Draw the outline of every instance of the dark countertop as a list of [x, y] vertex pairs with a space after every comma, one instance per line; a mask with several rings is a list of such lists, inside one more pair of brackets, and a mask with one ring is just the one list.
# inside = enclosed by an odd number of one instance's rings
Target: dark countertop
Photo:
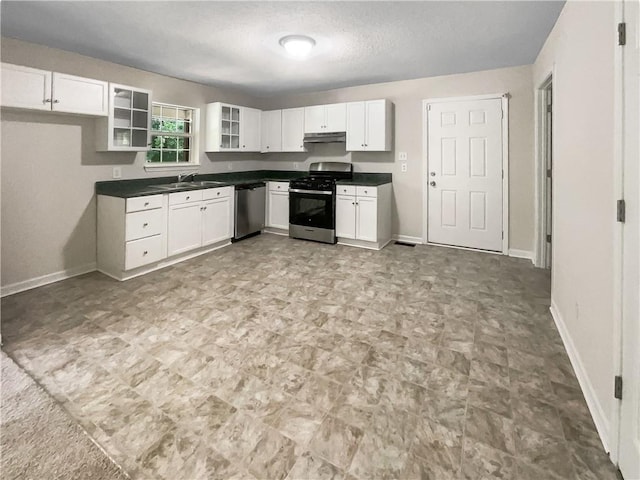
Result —
[[[150, 188], [150, 186], [177, 182], [177, 177], [173, 176], [96, 182], [95, 187], [96, 194], [123, 198], [153, 195], [200, 189], [215, 188], [225, 186], [234, 186], [263, 181], [287, 181], [307, 176], [307, 172], [297, 171], [258, 170], [252, 171], [196, 175], [195, 181], [213, 181], [225, 183], [220, 185], [198, 186], [173, 189], [169, 191]], [[383, 173], [354, 173], [352, 180], [339, 181], [338, 184], [376, 186], [391, 182], [392, 175]]]
[[377, 186], [393, 182], [392, 181], [392, 174], [388, 173], [354, 173], [352, 180], [340, 180], [335, 183], [342, 185], [371, 186]]

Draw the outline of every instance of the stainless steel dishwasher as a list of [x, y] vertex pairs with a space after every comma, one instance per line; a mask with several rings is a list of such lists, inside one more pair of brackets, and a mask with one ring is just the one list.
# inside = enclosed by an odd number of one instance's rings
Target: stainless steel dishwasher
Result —
[[258, 233], [264, 228], [265, 218], [265, 205], [266, 191], [264, 182], [258, 182], [254, 183], [238, 185], [235, 188], [235, 227], [234, 242], [251, 235]]

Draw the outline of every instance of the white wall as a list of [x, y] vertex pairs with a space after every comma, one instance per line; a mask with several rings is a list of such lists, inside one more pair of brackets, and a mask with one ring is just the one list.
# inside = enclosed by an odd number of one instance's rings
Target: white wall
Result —
[[[394, 233], [422, 238], [422, 182], [424, 178], [422, 140], [422, 100], [429, 98], [451, 97], [503, 93], [510, 93], [509, 116], [509, 164], [510, 204], [509, 231], [510, 248], [527, 251], [533, 250], [534, 224], [533, 99], [533, 90], [531, 82], [531, 65], [470, 73], [360, 86], [307, 94], [274, 97], [264, 100], [262, 105], [264, 109], [300, 106], [381, 98], [388, 98], [395, 103], [395, 138], [392, 152], [368, 153], [346, 153], [342, 145], [317, 145], [307, 154], [267, 155], [266, 167], [277, 169], [292, 169], [292, 162], [300, 162], [300, 168], [305, 168], [309, 162], [328, 160], [353, 161], [355, 171], [376, 172], [391, 172], [393, 176], [394, 204], [392, 229]], [[408, 152], [408, 172], [401, 172], [396, 152]]]
[[[2, 167], [1, 190], [1, 258], [3, 287], [61, 271], [88, 268], [96, 262], [96, 214], [94, 182], [111, 179], [113, 165], [122, 165], [123, 178], [176, 175], [169, 173], [144, 172], [144, 153], [95, 152], [95, 119], [77, 116], [29, 112], [25, 110], [1, 109], [1, 155]], [[67, 52], [2, 37], [0, 58], [5, 62], [88, 77], [151, 89], [154, 100], [202, 108], [201, 116], [204, 121], [204, 104], [214, 101], [225, 101], [250, 106], [256, 105], [256, 100], [251, 97], [126, 67]], [[235, 171], [258, 168], [259, 154], [205, 154], [203, 134], [201, 140], [200, 173], [227, 171], [229, 163]]]
[[608, 446], [613, 379], [613, 244], [615, 221], [615, 208], [613, 167], [614, 151], [614, 46], [615, 39], [614, 2], [587, 2], [569, 1], [565, 6], [552, 32], [546, 42], [533, 68], [534, 86], [539, 86], [554, 68], [553, 87], [553, 234], [552, 299], [555, 319], [565, 336], [565, 342], [604, 443]]

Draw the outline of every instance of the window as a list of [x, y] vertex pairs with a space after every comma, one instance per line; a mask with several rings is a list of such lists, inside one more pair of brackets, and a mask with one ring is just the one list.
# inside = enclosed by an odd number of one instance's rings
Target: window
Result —
[[153, 102], [152, 108], [151, 131], [151, 146], [147, 154], [147, 165], [154, 166], [165, 166], [191, 164], [195, 165], [199, 164], [197, 150], [198, 140], [197, 136], [198, 126], [199, 109], [187, 107]]

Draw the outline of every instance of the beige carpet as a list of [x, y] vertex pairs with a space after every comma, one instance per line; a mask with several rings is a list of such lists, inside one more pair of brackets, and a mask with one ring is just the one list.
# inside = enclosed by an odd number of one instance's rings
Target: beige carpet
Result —
[[0, 471], [0, 477], [5, 480], [24, 479], [86, 479], [99, 480], [124, 479], [128, 478], [105, 454], [55, 401], [2, 351], [0, 362], [1, 366]]

